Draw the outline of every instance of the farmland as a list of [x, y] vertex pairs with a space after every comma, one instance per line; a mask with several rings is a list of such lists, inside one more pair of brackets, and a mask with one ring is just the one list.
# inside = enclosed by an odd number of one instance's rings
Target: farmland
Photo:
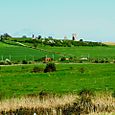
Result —
[[[13, 97], [22, 95], [33, 94], [31, 93], [37, 94], [41, 91], [43, 90], [54, 93], [58, 93], [60, 94], [62, 93], [77, 92], [80, 90], [85, 88], [100, 91], [107, 91], [105, 90], [114, 91], [115, 89], [115, 83], [114, 85], [115, 77], [115, 70], [114, 72], [115, 65], [113, 64], [57, 64], [57, 71], [52, 73], [33, 73], [31, 72], [34, 66], [38, 66], [42, 68], [43, 68], [46, 66], [42, 64], [39, 65], [30, 65], [10, 66], [1, 66], [0, 69], [0, 87], [1, 97]], [[81, 70], [84, 69], [83, 71]]]
[[[81, 103], [83, 97], [78, 95], [80, 91], [86, 91], [86, 96], [88, 91], [90, 95], [90, 91], [96, 94], [95, 98], [90, 97], [91, 101], [87, 102], [92, 105], [92, 111], [90, 106], [88, 109], [85, 104], [84, 108], [90, 112], [95, 111], [95, 107], [97, 107], [97, 112], [113, 112], [114, 108], [114, 104], [115, 100], [114, 101], [115, 91], [115, 63], [115, 46], [94, 46], [96, 47], [88, 46], [64, 47], [38, 46], [35, 48], [32, 47], [32, 44], [27, 44], [27, 47], [22, 46], [15, 44], [0, 43], [0, 60], [3, 61], [7, 59], [11, 59], [11, 62], [16, 61], [21, 61], [23, 60], [35, 62], [34, 63], [28, 64], [17, 63], [17, 64], [12, 63], [12, 65], [0, 65], [0, 103], [1, 111], [0, 109], [1, 114], [6, 114], [5, 111], [10, 113], [11, 111], [17, 114], [17, 109], [19, 113], [31, 112], [27, 114], [33, 114], [33, 111], [39, 114], [42, 114], [39, 112], [45, 112], [51, 114], [54, 108], [57, 111], [62, 111], [62, 113], [67, 112], [71, 113], [78, 112], [77, 109], [74, 111], [75, 108], [80, 108], [72, 104], [77, 102], [77, 104]], [[34, 68], [40, 68], [40, 70], [44, 70], [47, 64], [40, 61], [34, 61], [46, 56], [54, 58], [53, 62], [56, 63], [56, 72], [51, 72], [45, 73], [42, 71], [33, 72]], [[75, 57], [79, 59], [87, 57], [90, 59], [96, 59], [94, 60], [100, 59], [107, 60], [107, 63], [103, 62], [94, 63], [89, 61], [81, 62], [83, 63], [73, 62], [62, 62], [58, 59], [63, 56], [68, 57]], [[43, 96], [45, 92], [47, 96], [48, 94], [47, 99], [41, 102], [40, 97], [41, 92]], [[98, 96], [102, 93], [102, 97]], [[84, 101], [88, 101], [86, 97]], [[102, 103], [104, 99], [105, 103]], [[82, 113], [82, 107], [80, 111]], [[59, 106], [60, 110], [57, 108]], [[73, 109], [71, 112], [71, 108]], [[100, 107], [97, 106], [100, 105]]]
[[[31, 60], [31, 61], [40, 59], [40, 58], [48, 56], [47, 57], [55, 58], [53, 59], [58, 60], [59, 60], [59, 58], [63, 56], [70, 57], [74, 57], [78, 58], [83, 57], [87, 57], [97, 59], [99, 58], [102, 59], [114, 60], [115, 59], [115, 55], [114, 50], [115, 52], [115, 46], [102, 46], [104, 47], [98, 46], [93, 47], [89, 46], [85, 46], [73, 47], [57, 47], [45, 46], [41, 46], [39, 47], [38, 45], [38, 49], [34, 49], [26, 47], [19, 46], [15, 45], [10, 45], [2, 43], [0, 43], [0, 56], [1, 60], [4, 59], [4, 61], [7, 57], [9, 60], [9, 58], [13, 61], [27, 60]], [[31, 44], [28, 45], [31, 46]], [[42, 48], [42, 52], [41, 50]]]
[[24, 47], [20, 46], [10, 45], [2, 43], [0, 45], [0, 56], [1, 60], [0, 58], [1, 61], [3, 59], [4, 61], [7, 57], [9, 60], [9, 58], [13, 61], [29, 60], [33, 60], [41, 58], [46, 56], [46, 55], [50, 57], [52, 57], [52, 55], [53, 54], [42, 51], [34, 49]]

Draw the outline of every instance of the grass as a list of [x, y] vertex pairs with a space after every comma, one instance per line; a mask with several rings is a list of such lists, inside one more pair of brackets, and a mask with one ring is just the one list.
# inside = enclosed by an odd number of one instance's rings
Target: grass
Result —
[[[103, 115], [107, 115], [110, 113], [105, 113], [108, 111], [111, 112], [111, 108], [115, 109], [114, 108], [115, 99], [114, 101], [115, 91], [115, 64], [56, 64], [57, 70], [56, 72], [50, 73], [45, 73], [41, 72], [37, 73], [33, 73], [32, 71], [35, 66], [37, 67], [37, 66], [41, 68], [45, 68], [46, 64], [38, 64], [34, 65], [22, 65], [4, 66], [0, 66], [0, 109], [4, 111], [14, 110], [13, 111], [22, 109], [22, 113], [23, 111], [30, 109], [33, 113], [33, 108], [45, 111], [44, 109], [48, 108], [52, 111], [54, 111], [58, 107], [62, 107], [62, 110], [70, 106], [69, 111], [74, 102], [77, 96], [75, 96], [76, 94], [77, 93], [83, 89], [87, 89], [93, 91], [99, 92], [99, 95], [97, 92], [95, 98], [92, 100], [96, 107], [100, 105], [98, 109], [97, 110], [98, 113], [93, 113], [89, 115], [96, 115], [98, 114]], [[79, 57], [84, 57], [88, 56], [96, 58], [104, 58], [115, 59], [115, 48], [114, 46], [104, 47], [70, 47], [72, 48], [64, 47], [46, 47], [48, 46], [42, 48], [49, 50], [48, 51], [58, 52], [62, 52], [60, 53]], [[4, 56], [4, 59], [9, 57], [13, 60], [25, 60], [23, 59], [29, 60], [33, 59], [33, 57], [37, 59], [41, 57], [44, 57], [45, 55], [52, 56], [52, 54], [50, 53], [37, 50], [19, 46], [15, 46], [2, 43], [0, 43], [0, 50], [1, 60]], [[39, 97], [35, 97], [29, 98], [28, 96], [33, 95], [35, 96], [39, 94], [40, 91], [44, 91], [48, 93], [60, 95], [64, 94], [67, 96], [56, 97], [50, 98], [42, 103], [39, 99]], [[111, 92], [112, 94], [110, 95], [106, 94], [106, 92]], [[22, 96], [27, 96], [27, 99], [26, 97], [22, 98]], [[24, 109], [23, 109], [19, 107], [23, 107]], [[72, 96], [70, 95], [68, 94], [72, 94]], [[98, 112], [102, 111], [102, 113]], [[54, 110], [51, 109], [54, 108]], [[110, 114], [113, 115], [113, 113]], [[58, 58], [60, 57], [55, 57]], [[103, 92], [104, 94], [101, 93]], [[46, 112], [47, 114], [47, 109]], [[109, 110], [110, 107], [110, 111]]]
[[[17, 61], [28, 60], [32, 60], [30, 61], [35, 60], [36, 60], [46, 56], [47, 54], [47, 57], [51, 57], [55, 56], [55, 54], [42, 51], [34, 49], [24, 47], [20, 46], [12, 46], [5, 44], [6, 45], [1, 44], [3, 45], [0, 44], [1, 45], [0, 48], [0, 56], [1, 60], [0, 58], [1, 61], [2, 59], [5, 60], [7, 58], [12, 60], [13, 61]], [[6, 47], [7, 46], [9, 47]]]
[[[10, 58], [11, 60], [15, 60], [17, 61], [26, 59], [27, 60], [32, 60], [47, 56], [50, 57], [54, 57], [52, 58], [58, 59], [62, 56], [61, 55], [65, 54], [67, 56], [83, 57], [98, 58], [106, 58], [111, 60], [115, 59], [115, 55], [114, 50], [115, 52], [115, 46], [101, 47], [102, 46], [89, 47], [85, 46], [85, 47], [80, 46], [82, 47], [55, 47], [43, 46], [45, 47], [40, 46], [40, 48], [38, 45], [38, 49], [39, 48], [49, 51], [47, 52], [38, 50], [25, 47], [20, 46], [16, 46], [2, 43], [0, 43], [0, 58], [3, 59]], [[51, 53], [54, 52], [58, 54]]]
[[[43, 100], [41, 100], [40, 96], [29, 97], [13, 98], [8, 100], [4, 100], [0, 101], [0, 113], [4, 115], [5, 114], [9, 114], [7, 113], [14, 114], [27, 114], [31, 115], [31, 114], [35, 113], [38, 115], [42, 114], [46, 115], [46, 113], [49, 115], [55, 115], [56, 112], [59, 115], [64, 115], [69, 114], [71, 115], [74, 114], [76, 115], [79, 114], [77, 113], [85, 115], [84, 114], [92, 113], [89, 115], [97, 115], [97, 113], [102, 112], [104, 112], [99, 114], [101, 115], [105, 115], [106, 112], [106, 115], [110, 114], [113, 115], [112, 112], [115, 112], [115, 105], [114, 107], [115, 102], [115, 98], [111, 97], [111, 93], [104, 94], [102, 94], [99, 96], [94, 95], [96, 96], [91, 97], [85, 98], [85, 100], [83, 100], [83, 97], [79, 95], [73, 94], [67, 94], [60, 97], [55, 95], [56, 96], [51, 95], [43, 96]], [[90, 103], [90, 107], [89, 105]]]
[[[41, 90], [46, 91], [58, 94], [61, 94], [71, 92], [77, 92], [80, 90], [85, 88], [90, 89], [97, 91], [112, 91], [110, 90], [114, 91], [115, 89], [115, 72], [114, 67], [115, 69], [115, 64], [57, 64], [56, 67], [57, 67], [57, 71], [52, 73], [33, 73], [31, 72], [35, 65], [27, 65], [13, 66], [1, 66], [0, 69], [0, 92], [1, 98], [9, 98], [14, 97], [31, 94], [38, 94]], [[42, 68], [45, 68], [45, 65], [41, 64], [42, 65], [36, 65]], [[84, 72], [81, 72], [81, 68], [84, 68]]]
[[115, 58], [115, 52], [114, 54], [115, 48], [115, 46], [102, 47], [100, 46], [91, 47], [85, 46], [82, 46], [78, 47], [52, 47], [54, 48], [48, 47], [47, 50], [55, 51], [56, 52], [60, 52], [71, 56], [72, 55], [73, 56], [80, 57], [84, 56], [82, 57], [101, 58], [107, 57], [105, 58]]

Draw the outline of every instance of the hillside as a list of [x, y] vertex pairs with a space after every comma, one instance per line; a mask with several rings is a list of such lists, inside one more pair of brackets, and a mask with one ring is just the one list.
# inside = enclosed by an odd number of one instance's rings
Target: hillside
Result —
[[[12, 38], [11, 40], [5, 40], [5, 41], [0, 43], [0, 56], [2, 60], [7, 58], [13, 61], [17, 61], [28, 60], [28, 61], [41, 60], [41, 58], [45, 57], [49, 57], [55, 59], [53, 60], [59, 61], [60, 58], [64, 57], [74, 59], [70, 61], [72, 62], [79, 62], [81, 58], [89, 58], [89, 61], [93, 60], [96, 61], [101, 59], [102, 61], [107, 60], [109, 62], [115, 60], [115, 55], [114, 50], [115, 52], [115, 47], [113, 46], [82, 46], [68, 47], [60, 46], [62, 47], [57, 46], [53, 46], [45, 45], [41, 43], [38, 43], [35, 48], [34, 44], [35, 45], [31, 39], [17, 39]], [[35, 42], [36, 43], [39, 41]]]
[[104, 42], [104, 44], [109, 45], [114, 45], [115, 47], [115, 42]]
[[47, 52], [44, 50], [36, 49], [28, 47], [24, 47], [20, 45], [20, 46], [16, 44], [15, 45], [3, 43], [1, 41], [0, 46], [0, 58], [4, 60], [8, 58], [9, 60], [9, 58], [13, 61], [29, 60], [34, 61], [34, 60], [38, 60], [43, 57], [47, 57], [45, 56], [50, 57], [54, 57], [52, 56], [58, 57], [58, 55], [54, 54], [51, 52]]

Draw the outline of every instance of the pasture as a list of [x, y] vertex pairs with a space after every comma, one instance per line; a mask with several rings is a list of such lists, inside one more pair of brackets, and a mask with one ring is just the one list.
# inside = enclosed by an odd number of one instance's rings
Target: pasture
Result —
[[20, 96], [25, 95], [33, 94], [37, 94], [41, 91], [45, 91], [51, 93], [58, 94], [71, 93], [75, 93], [83, 89], [90, 89], [96, 91], [114, 91], [115, 89], [115, 82], [114, 84], [115, 78], [115, 64], [56, 64], [57, 70], [56, 72], [48, 73], [42, 73], [44, 72], [36, 73], [32, 73], [32, 71], [33, 67], [37, 66], [41, 68], [45, 68], [45, 64], [38, 64], [36, 65], [28, 65], [8, 66], [0, 66], [0, 97], [3, 98], [8, 98]]
[[73, 56], [79, 57], [83, 57], [98, 58], [106, 58], [115, 59], [115, 46], [107, 46], [109, 47], [103, 46], [104, 47], [98, 46], [91, 47], [87, 46], [80, 46], [78, 47], [47, 47], [47, 50], [58, 52], [68, 55]]
[[[30, 61], [37, 60], [43, 57], [50, 57], [55, 59], [53, 60], [59, 60], [59, 58], [63, 56], [70, 57], [75, 57], [79, 58], [82, 57], [86, 57], [96, 59], [100, 58], [99, 59], [115, 60], [115, 46], [102, 46], [104, 47], [100, 46], [93, 46], [95, 47], [87, 46], [70, 47], [55, 47], [45, 46], [41, 46], [39, 47], [38, 45], [38, 49], [34, 49], [26, 47], [19, 46], [15, 45], [10, 45], [2, 43], [0, 43], [0, 60], [5, 60], [7, 58], [11, 60], [12, 61], [17, 61], [26, 60]], [[29, 44], [28, 45], [29, 47]]]
[[56, 56], [55, 55], [55, 54], [47, 52], [34, 49], [20, 46], [10, 45], [2, 43], [0, 43], [0, 60], [10, 59], [12, 61], [18, 61], [27, 60], [32, 61], [37, 60], [41, 58], [46, 56], [47, 55], [49, 57], [54, 57], [52, 56], [58, 57]]
[[[35, 72], [33, 70], [35, 67], [40, 68], [40, 70], [44, 70], [46, 64], [40, 63], [30, 64], [6, 65], [1, 65], [0, 68], [0, 114], [7, 114], [12, 113], [21, 114], [33, 114], [33, 112], [39, 114], [43, 113], [54, 114], [54, 108], [56, 113], [65, 114], [64, 112], [74, 113], [78, 113], [78, 108], [80, 107], [79, 113], [83, 113], [82, 109], [87, 110], [90, 112], [95, 110], [96, 107], [96, 112], [114, 112], [115, 92], [115, 62], [114, 64], [115, 56], [115, 46], [101, 47], [100, 46], [92, 47], [84, 46], [86, 47], [62, 47], [38, 46], [36, 50], [35, 48], [24, 47], [17, 45], [12, 45], [0, 43], [0, 60], [10, 59], [12, 61], [20, 61], [25, 60], [30, 61], [34, 61], [46, 56], [55, 58], [56, 68], [56, 72], [43, 73], [43, 71]], [[99, 64], [89, 62], [85, 63], [60, 63], [57, 61], [62, 55], [66, 57], [76, 57], [80, 58], [83, 57], [87, 57], [97, 59], [105, 59], [109, 60], [108, 63], [97, 63]], [[79, 95], [79, 92], [84, 90], [87, 91], [96, 92], [94, 98], [90, 97], [91, 100], [85, 98], [84, 101], [82, 99], [83, 97]], [[45, 92], [47, 96], [45, 101], [45, 95], [42, 101], [40, 99], [40, 92]], [[88, 102], [92, 107], [87, 107]], [[85, 103], [84, 107], [82, 108], [82, 103]], [[74, 103], [75, 103], [80, 106], [75, 106]], [[44, 107], [45, 104], [45, 109]]]

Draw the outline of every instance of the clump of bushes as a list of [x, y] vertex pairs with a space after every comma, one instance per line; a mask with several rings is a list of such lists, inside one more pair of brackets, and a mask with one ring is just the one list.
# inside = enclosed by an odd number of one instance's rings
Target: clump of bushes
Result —
[[11, 65], [12, 64], [11, 60], [7, 59], [6, 60], [2, 60], [0, 61], [0, 65]]
[[48, 63], [46, 66], [45, 70], [44, 68], [44, 73], [51, 72], [57, 71], [56, 70], [56, 65], [53, 63]]
[[22, 64], [28, 64], [28, 61], [26, 60], [22, 60]]
[[80, 73], [84, 73], [85, 72], [85, 68], [81, 67], [79, 70]]
[[43, 68], [41, 68], [37, 66], [35, 66], [32, 71], [32, 72], [36, 73], [39, 72], [43, 72]]
[[11, 60], [7, 59], [5, 61], [6, 65], [11, 65], [12, 64]]
[[5, 62], [4, 61], [0, 61], [0, 65], [5, 65]]

